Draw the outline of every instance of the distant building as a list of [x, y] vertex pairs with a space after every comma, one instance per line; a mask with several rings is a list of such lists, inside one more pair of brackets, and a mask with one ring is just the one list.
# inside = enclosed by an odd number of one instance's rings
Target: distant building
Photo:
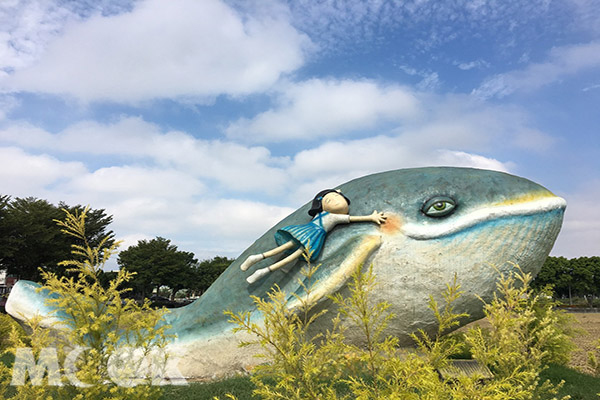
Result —
[[9, 294], [12, 288], [18, 280], [17, 278], [11, 276], [7, 276], [6, 270], [0, 270], [0, 307], [4, 307]]

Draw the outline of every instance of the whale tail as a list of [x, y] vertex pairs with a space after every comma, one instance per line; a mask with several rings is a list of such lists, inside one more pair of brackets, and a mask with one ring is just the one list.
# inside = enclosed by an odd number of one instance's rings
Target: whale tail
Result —
[[36, 317], [41, 317], [41, 326], [46, 327], [50, 327], [55, 326], [56, 322], [60, 322], [61, 317], [60, 313], [55, 312], [54, 308], [46, 304], [46, 300], [51, 294], [44, 290], [38, 290], [42, 287], [37, 283], [26, 280], [20, 280], [13, 287], [10, 293], [5, 306], [6, 312], [21, 323], [29, 321]]

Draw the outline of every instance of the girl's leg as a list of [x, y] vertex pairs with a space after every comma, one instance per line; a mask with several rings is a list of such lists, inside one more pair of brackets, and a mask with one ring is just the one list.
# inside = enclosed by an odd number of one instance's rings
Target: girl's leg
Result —
[[274, 256], [287, 250], [293, 247], [294, 245], [293, 241], [288, 241], [282, 245], [275, 248], [264, 253], [254, 255], [250, 255], [240, 266], [241, 270], [245, 271], [253, 265], [258, 262], [268, 257]]
[[262, 252], [263, 258], [267, 258], [276, 255], [285, 251], [293, 247], [294, 246], [294, 242], [293, 241], [289, 241], [276, 248], [263, 253]]
[[271, 272], [276, 270], [294, 261], [300, 257], [305, 250], [302, 248], [298, 248], [295, 252], [274, 264], [268, 267], [263, 268], [256, 271], [249, 277], [247, 278], [247, 282], [251, 284], [255, 282], [259, 279]]

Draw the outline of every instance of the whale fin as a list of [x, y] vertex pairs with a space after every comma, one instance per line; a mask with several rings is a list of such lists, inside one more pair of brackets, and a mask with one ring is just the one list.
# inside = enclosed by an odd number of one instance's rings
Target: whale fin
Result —
[[[334, 271], [325, 279], [319, 281], [313, 289], [309, 297], [303, 300], [315, 304], [326, 298], [336, 292], [344, 286], [349, 278], [353, 275], [355, 271], [361, 267], [372, 253], [381, 245], [381, 235], [368, 235], [363, 237], [361, 241], [354, 247], [350, 253]], [[295, 298], [288, 303], [288, 309], [295, 309], [300, 307], [300, 300]], [[327, 264], [325, 259], [322, 264]]]

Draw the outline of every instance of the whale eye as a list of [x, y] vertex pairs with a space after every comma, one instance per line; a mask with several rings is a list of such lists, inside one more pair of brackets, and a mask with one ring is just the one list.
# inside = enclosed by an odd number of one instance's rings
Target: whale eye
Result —
[[456, 206], [456, 202], [452, 199], [448, 197], [434, 197], [426, 202], [423, 206], [421, 210], [426, 216], [437, 218], [446, 216], [452, 213]]

